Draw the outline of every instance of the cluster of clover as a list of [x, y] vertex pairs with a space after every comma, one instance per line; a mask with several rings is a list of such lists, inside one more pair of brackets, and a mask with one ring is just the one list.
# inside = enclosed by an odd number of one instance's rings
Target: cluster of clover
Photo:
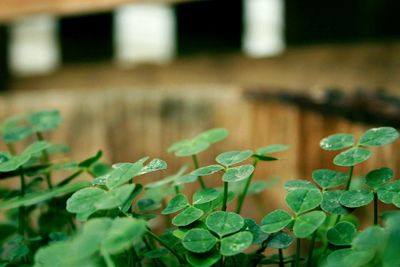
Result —
[[[352, 183], [354, 167], [372, 157], [371, 148], [385, 145], [396, 141], [399, 135], [395, 128], [388, 127], [374, 128], [367, 131], [357, 141], [352, 134], [334, 134], [323, 139], [319, 146], [325, 150], [340, 150], [332, 163], [345, 168], [346, 172], [324, 169], [315, 170], [312, 174], [313, 183], [306, 180], [292, 180], [285, 183], [287, 208], [270, 211], [258, 224], [255, 220], [240, 215], [247, 196], [259, 194], [270, 186], [267, 181], [252, 179], [258, 163], [279, 160], [271, 154], [287, 150], [289, 146], [277, 144], [253, 150], [231, 151], [218, 154], [213, 165], [199, 167], [197, 155], [228, 136], [227, 129], [217, 128], [206, 131], [191, 139], [182, 140], [170, 146], [169, 151], [179, 157], [190, 157], [195, 168], [191, 172], [186, 165], [176, 173], [157, 181], [144, 184], [137, 183], [136, 177], [167, 169], [167, 163], [160, 159], [142, 158], [133, 163], [117, 163], [111, 166], [101, 162], [102, 152], [80, 162], [72, 161], [58, 155], [68, 151], [68, 146], [50, 143], [43, 138], [48, 132], [59, 127], [62, 119], [58, 111], [43, 111], [10, 118], [1, 125], [1, 136], [9, 151], [0, 153], [0, 180], [19, 178], [20, 189], [1, 188], [0, 210], [5, 215], [0, 225], [1, 258], [0, 266], [108, 266], [257, 266], [268, 265], [289, 266], [376, 266], [391, 267], [400, 265], [400, 215], [397, 209], [378, 214], [378, 202], [400, 208], [400, 180], [391, 181], [394, 172], [387, 167], [372, 170], [360, 178], [358, 183]], [[353, 211], [373, 202], [373, 223], [361, 230]], [[152, 221], [165, 217], [168, 223], [160, 235], [151, 230]], [[208, 186], [206, 176], [221, 179], [221, 189]], [[197, 182], [199, 189], [189, 197], [185, 192], [185, 186]], [[93, 177], [90, 181], [75, 181], [82, 173]], [[65, 178], [53, 181], [54, 173], [67, 174]], [[18, 153], [21, 142], [30, 144]]]

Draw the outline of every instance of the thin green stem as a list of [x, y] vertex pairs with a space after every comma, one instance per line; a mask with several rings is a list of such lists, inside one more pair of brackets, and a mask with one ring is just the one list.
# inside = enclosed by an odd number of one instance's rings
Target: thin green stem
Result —
[[[23, 237], [25, 233], [26, 221], [25, 208], [26, 207], [22, 206], [20, 207], [19, 208], [18, 216], [19, 220], [18, 231]], [[20, 174], [20, 195], [22, 198], [25, 194], [25, 190], [26, 186], [25, 178], [22, 167], [19, 168]]]
[[147, 232], [147, 234], [168, 250], [177, 258], [180, 263], [184, 263], [185, 262], [179, 255], [176, 251], [165, 242], [161, 239], [148, 228], [146, 232]]
[[111, 257], [107, 252], [103, 251], [101, 253], [103, 257], [107, 267], [115, 267], [115, 263], [113, 261]]
[[297, 238], [296, 251], [295, 263], [295, 267], [299, 267], [300, 260], [301, 246], [301, 239], [299, 238]]
[[282, 249], [278, 249], [279, 259], [279, 267], [284, 267], [285, 263], [284, 265], [283, 251]]
[[[45, 164], [49, 163], [50, 161], [48, 152], [46, 149], [42, 151], [42, 162]], [[51, 177], [51, 173], [46, 171], [45, 176], [48, 187], [49, 188], [51, 189], [53, 187], [52, 184]], [[36, 132], [36, 136], [39, 141], [44, 141], [44, 138], [42, 133], [40, 132]]]
[[[192, 155], [192, 159], [195, 169], [198, 169], [199, 167], [199, 165], [198, 160], [196, 155]], [[200, 185], [202, 189], [206, 188], [206, 186], [202, 177], [203, 176], [199, 176], [198, 179]]]
[[353, 175], [354, 166], [350, 166], [348, 176], [349, 174], [349, 176], [346, 186], [345, 190], [348, 191], [350, 187]]
[[[345, 189], [345, 191], [348, 191], [350, 187], [353, 175], [354, 167], [355, 166], [350, 166], [348, 173], [348, 179]], [[335, 225], [340, 221], [341, 217], [341, 215], [338, 215], [336, 218]]]
[[81, 170], [79, 170], [75, 172], [69, 176], [59, 183], [57, 185], [58, 187], [61, 186], [68, 184], [68, 183], [78, 176], [83, 172], [82, 168]]
[[[254, 174], [254, 171], [249, 177], [246, 182], [245, 187], [244, 187], [242, 192], [239, 197], [237, 206], [236, 211], [236, 213], [240, 214], [242, 207], [248, 191], [249, 187], [251, 183], [252, 178]], [[254, 157], [253, 164], [253, 165], [255, 169], [258, 161], [256, 158], [255, 158]]]
[[176, 195], [180, 193], [180, 189], [178, 185], [175, 185], [174, 187], [175, 193]]
[[374, 192], [374, 225], [377, 225], [378, 223], [378, 201], [377, 194], [378, 193]]
[[306, 266], [308, 267], [312, 267], [313, 266], [312, 263], [313, 254], [315, 243], [317, 231], [315, 231], [312, 236], [311, 241], [309, 245], [308, 253], [307, 262]]
[[222, 211], [226, 211], [227, 207], [228, 191], [228, 182], [224, 182], [224, 189], [223, 198]]
[[138, 267], [142, 267], [141, 259], [139, 257], [134, 246], [132, 246], [131, 251], [135, 262]]

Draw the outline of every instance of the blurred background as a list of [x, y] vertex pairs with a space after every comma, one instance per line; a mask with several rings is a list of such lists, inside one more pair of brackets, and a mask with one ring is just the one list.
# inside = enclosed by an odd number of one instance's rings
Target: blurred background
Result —
[[[185, 163], [190, 164], [190, 159], [177, 159], [166, 151], [169, 145], [182, 138], [189, 138], [204, 130], [214, 127], [225, 127], [232, 133], [227, 140], [214, 146], [209, 154], [199, 154], [200, 165], [211, 164], [215, 156], [223, 151], [248, 148], [253, 149], [275, 143], [289, 144], [291, 148], [280, 155], [284, 160], [261, 165], [254, 178], [261, 180], [279, 177], [278, 185], [289, 179], [310, 178], [313, 169], [330, 166], [334, 153], [323, 152], [319, 147], [320, 139], [335, 132], [349, 132], [359, 135], [372, 126], [386, 125], [400, 128], [400, 30], [398, 16], [400, 2], [396, 0], [252, 0], [210, 1], [202, 0], [0, 0], [0, 121], [12, 114], [55, 108], [60, 110], [65, 118], [62, 128], [49, 137], [55, 142], [71, 144], [71, 156], [78, 160], [94, 154], [99, 148], [104, 150], [106, 160], [110, 162], [134, 161], [145, 155], [163, 158], [169, 163], [169, 174]], [[386, 165], [399, 170], [400, 156], [399, 144], [375, 150], [374, 158], [356, 168], [356, 174], [363, 175], [368, 169]], [[264, 194], [269, 205], [275, 206], [285, 199], [279, 186]]]

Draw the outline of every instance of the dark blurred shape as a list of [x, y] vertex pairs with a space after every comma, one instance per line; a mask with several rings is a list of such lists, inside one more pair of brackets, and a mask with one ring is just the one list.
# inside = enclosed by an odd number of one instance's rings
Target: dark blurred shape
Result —
[[59, 35], [62, 54], [62, 61], [66, 63], [76, 63], [92, 61], [110, 60], [113, 56], [114, 52], [113, 45], [113, 16], [111, 12], [107, 13], [101, 13], [97, 14], [73, 17], [65, 17], [60, 19], [60, 26]]
[[316, 42], [335, 42], [383, 39], [400, 38], [400, 30], [398, 16], [398, 12], [400, 9], [400, 1], [394, 0], [329, 0], [325, 1], [311, 0], [287, 0], [285, 21], [286, 27], [286, 39], [289, 44], [304, 44]]
[[201, 1], [190, 3], [182, 3], [175, 5], [175, 9], [177, 22], [177, 45], [179, 54], [204, 53], [236, 52], [240, 51], [241, 47], [242, 11], [242, 1], [236, 0], [227, 2], [225, 1]]
[[8, 30], [6, 25], [0, 25], [0, 91], [5, 89], [7, 86], [10, 77], [10, 73], [8, 63]]
[[295, 105], [303, 108], [321, 113], [327, 116], [335, 116], [342, 117], [354, 122], [361, 122], [373, 125], [385, 125], [400, 128], [400, 97], [389, 94], [384, 88], [377, 88], [373, 90], [369, 88], [358, 88], [352, 93], [345, 93], [347, 89], [333, 87], [325, 89], [323, 94], [312, 95], [308, 90], [302, 90], [303, 93], [295, 93], [287, 89], [280, 89], [266, 90], [266, 88], [255, 88], [245, 89], [244, 96], [253, 101], [265, 101], [276, 100]]

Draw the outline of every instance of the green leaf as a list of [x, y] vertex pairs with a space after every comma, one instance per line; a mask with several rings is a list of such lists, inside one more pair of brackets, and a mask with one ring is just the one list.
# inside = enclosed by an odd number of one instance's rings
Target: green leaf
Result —
[[256, 154], [261, 155], [269, 154], [274, 153], [285, 151], [288, 149], [289, 149], [289, 147], [288, 145], [278, 144], [273, 144], [268, 146], [260, 148], [259, 147], [256, 151]]
[[222, 170], [224, 170], [224, 167], [220, 165], [216, 164], [215, 165], [211, 165], [203, 167], [202, 167], [191, 172], [191, 175], [198, 176], [204, 176], [213, 174]]
[[349, 208], [355, 208], [363, 206], [368, 204], [373, 200], [374, 196], [372, 191], [365, 189], [361, 189], [357, 190], [352, 190], [344, 192], [341, 196], [339, 200], [342, 205]]
[[118, 165], [114, 164], [113, 166], [113, 170], [108, 174], [107, 175], [106, 186], [110, 189], [116, 188], [117, 187], [127, 182], [139, 174], [143, 167], [143, 165], [140, 161], [135, 163], [119, 163]]
[[189, 252], [186, 254], [186, 258], [190, 265], [196, 267], [208, 267], [212, 266], [218, 262], [220, 260], [221, 256], [219, 252], [217, 251], [212, 251], [210, 252], [204, 253], [198, 254], [200, 253], [193, 253]]
[[193, 198], [193, 204], [202, 204], [210, 202], [218, 198], [221, 193], [221, 192], [213, 188], [204, 188], [194, 193]]
[[278, 158], [269, 156], [254, 154], [252, 156], [258, 160], [263, 161], [275, 161], [280, 159]]
[[247, 218], [243, 220], [245, 225], [243, 229], [249, 231], [253, 236], [253, 244], [260, 245], [265, 241], [267, 240], [270, 235], [263, 231], [259, 225], [252, 219]]
[[94, 156], [82, 161], [82, 162], [79, 163], [79, 167], [84, 168], [88, 168], [93, 164], [97, 162], [101, 157], [102, 156], [102, 152], [100, 149]]
[[369, 252], [371, 251], [357, 251], [353, 249], [349, 248], [346, 249], [342, 249], [334, 251], [327, 257], [328, 267], [335, 267], [339, 266], [344, 267], [359, 267], [364, 266], [375, 256]]
[[389, 181], [393, 176], [393, 170], [389, 169], [391, 168], [383, 167], [385, 168], [382, 168], [370, 171], [366, 176], [366, 184], [369, 186], [373, 188], [376, 188], [381, 185]]
[[381, 127], [379, 128], [373, 128], [368, 130], [361, 136], [359, 144], [365, 146], [382, 146], [393, 142], [396, 141], [399, 136], [399, 134], [397, 130], [391, 127]]
[[87, 187], [91, 184], [85, 181], [81, 181], [74, 184], [69, 184], [64, 186], [51, 189], [43, 192], [39, 192], [28, 194], [22, 197], [18, 197], [6, 200], [0, 202], [0, 209], [11, 209], [23, 206], [29, 206], [37, 204], [55, 197], [73, 192], [82, 188]]
[[308, 181], [304, 180], [288, 180], [284, 185], [285, 190], [289, 192], [292, 191], [302, 189], [308, 190], [313, 189], [317, 189], [315, 185]]
[[27, 118], [30, 122], [32, 125], [35, 132], [46, 132], [57, 128], [61, 125], [62, 121], [62, 118], [59, 111], [57, 110], [52, 110], [50, 111], [42, 111], [33, 113], [28, 115]]
[[278, 209], [270, 213], [262, 219], [262, 224], [261, 228], [264, 232], [269, 233], [274, 233], [279, 231], [286, 227], [286, 226], [292, 222], [293, 218], [289, 213], [283, 210]]
[[334, 191], [327, 191], [323, 192], [323, 199], [321, 203], [321, 209], [325, 211], [326, 212], [338, 215], [342, 215], [347, 214], [351, 211], [349, 209], [340, 204], [340, 198], [344, 191], [342, 190], [336, 190]]
[[206, 252], [210, 250], [214, 247], [217, 242], [217, 238], [212, 235], [208, 230], [199, 228], [194, 228], [196, 229], [190, 229], [184, 236], [182, 242], [183, 246], [188, 250], [192, 252], [198, 253], [202, 253]]
[[[382, 249], [382, 244], [386, 243], [385, 242], [386, 237], [386, 233], [385, 229], [384, 229], [379, 226], [370, 226], [363, 231], [361, 232], [353, 239], [352, 244], [352, 248], [359, 250], [374, 252]], [[371, 253], [374, 254], [376, 253]]]
[[26, 138], [30, 136], [33, 132], [31, 127], [17, 126], [13, 127], [7, 128], [3, 131], [2, 137], [3, 141], [8, 144], [17, 142]]
[[346, 173], [337, 172], [332, 170], [326, 169], [320, 169], [313, 171], [312, 175], [313, 179], [321, 188], [325, 189], [334, 188], [343, 185], [347, 182], [348, 176]]
[[342, 221], [337, 224], [332, 228], [328, 230], [327, 234], [327, 238], [330, 243], [337, 246], [342, 246], [351, 245], [353, 239], [357, 233], [357, 230], [355, 226], [351, 223], [346, 221]]
[[355, 141], [355, 137], [351, 134], [339, 133], [338, 134], [334, 134], [329, 136], [325, 138], [320, 141], [320, 147], [325, 150], [332, 151], [336, 150], [340, 150], [354, 145]]
[[178, 195], [174, 196], [168, 204], [167, 207], [160, 213], [164, 215], [174, 213], [181, 210], [186, 207], [187, 207], [188, 203], [188, 201], [187, 197], [183, 194], [176, 194]]
[[220, 253], [225, 256], [232, 256], [237, 254], [248, 248], [252, 243], [253, 237], [251, 233], [246, 231], [242, 231], [244, 232], [239, 232], [233, 235], [226, 237], [221, 240], [221, 244]]
[[158, 209], [161, 207], [161, 203], [160, 202], [155, 200], [156, 199], [148, 198], [143, 198], [139, 200], [137, 204], [140, 211], [144, 211], [142, 212], [149, 211], [153, 211]]
[[167, 164], [164, 160], [158, 159], [153, 159], [153, 160], [141, 169], [141, 170], [138, 175], [148, 174], [146, 173], [148, 173], [162, 170], [167, 169]]
[[372, 152], [370, 150], [363, 148], [357, 147], [353, 147], [335, 156], [334, 160], [333, 161], [334, 164], [340, 166], [354, 166], [363, 162], [370, 158], [372, 156]]
[[253, 153], [251, 150], [246, 150], [242, 151], [230, 151], [219, 154], [216, 158], [216, 161], [221, 164], [227, 167], [234, 165], [243, 161], [251, 157]]
[[206, 218], [206, 224], [208, 228], [209, 229], [217, 234], [221, 237], [238, 231], [244, 226], [244, 221], [242, 217], [240, 215], [233, 212], [220, 211], [216, 211], [212, 213]]
[[214, 128], [209, 130], [208, 130], [198, 135], [195, 139], [205, 141], [211, 144], [224, 140], [229, 134], [228, 130], [227, 130], [223, 128]]
[[97, 210], [95, 206], [96, 203], [106, 196], [107, 192], [99, 188], [92, 187], [88, 187], [80, 190], [76, 192], [67, 200], [66, 207], [67, 211], [73, 213], [93, 213]]
[[320, 211], [312, 211], [310, 212], [302, 215], [298, 217], [295, 221], [293, 228], [294, 235], [299, 238], [304, 238], [311, 235], [314, 231], [315, 231], [324, 223], [326, 216], [324, 212]]
[[268, 241], [268, 242], [267, 246], [276, 249], [285, 249], [290, 246], [294, 239], [293, 236], [290, 235], [284, 232], [277, 232], [279, 233], [274, 233]]
[[176, 226], [186, 226], [201, 218], [204, 213], [203, 211], [197, 208], [190, 206], [189, 206], [180, 213], [173, 218], [172, 223]]
[[178, 157], [183, 157], [195, 155], [205, 150], [210, 146], [209, 142], [205, 142], [207, 141], [192, 139], [194, 140], [189, 140], [175, 152], [175, 155]]
[[118, 188], [108, 191], [104, 196], [104, 197], [95, 203], [95, 208], [98, 210], [103, 210], [116, 208], [122, 206], [130, 196], [133, 191], [135, 187], [135, 184], [127, 184], [129, 185], [124, 185]]
[[393, 200], [392, 198], [393, 203], [396, 207], [400, 208], [400, 193], [396, 193], [398, 194], [394, 195]]
[[399, 191], [400, 193], [400, 180], [396, 180], [396, 181], [391, 182], [377, 188], [377, 193], [379, 200], [386, 204], [391, 204], [393, 200], [393, 198]]
[[132, 246], [135, 241], [139, 241], [141, 237], [145, 234], [146, 230], [146, 222], [142, 220], [134, 218], [121, 218], [117, 217], [112, 223], [106, 234], [103, 238], [101, 244], [101, 251], [104, 251], [110, 254], [116, 254], [122, 252]]
[[26, 148], [22, 153], [22, 154], [26, 154], [33, 155], [43, 151], [44, 150], [50, 147], [50, 144], [46, 141], [38, 141], [31, 144], [27, 147]]
[[288, 193], [285, 200], [290, 209], [292, 210], [297, 214], [299, 214], [315, 208], [322, 202], [322, 196], [319, 190], [315, 189], [296, 189], [298, 190], [291, 191]]
[[236, 182], [249, 178], [254, 171], [255, 170], [254, 166], [250, 165], [244, 165], [240, 166], [227, 169], [223, 176], [223, 181], [226, 182]]
[[199, 176], [189, 174], [187, 175], [185, 175], [178, 177], [176, 180], [175, 179], [173, 184], [176, 186], [183, 185], [181, 184], [191, 183], [197, 181], [198, 177]]

